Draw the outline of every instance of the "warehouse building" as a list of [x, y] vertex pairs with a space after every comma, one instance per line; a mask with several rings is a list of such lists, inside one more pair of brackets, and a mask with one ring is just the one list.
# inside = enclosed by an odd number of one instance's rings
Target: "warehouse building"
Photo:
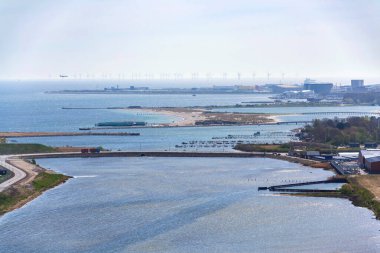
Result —
[[370, 150], [361, 150], [359, 153], [359, 158], [358, 160], [359, 166], [365, 169], [370, 173], [380, 173], [380, 150], [378, 149], [372, 149]]
[[307, 79], [304, 82], [304, 90], [310, 90], [317, 94], [320, 94], [325, 95], [330, 93], [332, 88], [333, 88], [333, 83], [317, 83], [315, 80]]

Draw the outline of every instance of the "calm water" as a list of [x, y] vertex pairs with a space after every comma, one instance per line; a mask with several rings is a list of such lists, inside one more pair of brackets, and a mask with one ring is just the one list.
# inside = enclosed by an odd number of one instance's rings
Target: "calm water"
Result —
[[[102, 146], [108, 149], [116, 150], [120, 149], [125, 150], [181, 150], [184, 148], [175, 148], [175, 145], [194, 140], [203, 141], [213, 141], [212, 137], [225, 138], [229, 135], [250, 136], [255, 132], [260, 131], [261, 135], [257, 137], [247, 138], [243, 139], [244, 141], [249, 142], [267, 143], [268, 142], [287, 142], [290, 137], [288, 135], [294, 127], [293, 125], [283, 126], [276, 126], [243, 126], [235, 127], [231, 126], [215, 127], [191, 127], [177, 128], [133, 129], [132, 131], [141, 133], [141, 136], [95, 136], [61, 137], [55, 137], [51, 138], [47, 137], [18, 138], [10, 139], [14, 141], [28, 143], [41, 143], [54, 146], [64, 146], [68, 145], [77, 146], [83, 146], [87, 145], [94, 146]], [[231, 144], [227, 147], [213, 148], [201, 147], [197, 146], [191, 147], [187, 147], [186, 150], [217, 150], [221, 151], [226, 150], [231, 150]], [[243, 140], [240, 137], [235, 139], [217, 139], [220, 140]]]
[[[81, 127], [91, 127], [100, 122], [109, 121], [146, 121], [152, 123], [171, 122], [177, 118], [154, 114], [143, 114], [136, 112], [124, 110], [108, 110], [104, 109], [92, 110], [65, 110], [61, 107], [94, 107], [101, 108], [137, 105], [142, 106], [184, 106], [207, 105], [213, 104], [218, 105], [229, 105], [248, 100], [268, 100], [268, 94], [238, 95], [199, 95], [195, 97], [188, 95], [82, 95], [48, 94], [41, 92], [25, 93], [0, 94], [0, 114], [3, 120], [0, 121], [0, 131], [77, 131]], [[55, 146], [83, 146], [87, 145], [96, 146], [102, 146], [108, 149], [116, 150], [120, 149], [125, 150], [163, 150], [174, 149], [176, 145], [194, 140], [211, 141], [213, 137], [226, 137], [230, 135], [251, 135], [258, 131], [266, 134], [247, 141], [260, 143], [285, 142], [291, 140], [287, 135], [294, 126], [281, 127], [277, 126], [260, 127], [256, 126], [245, 126], [241, 127], [211, 127], [193, 128], [129, 129], [119, 130], [126, 132], [139, 132], [142, 136], [100, 136], [27, 138], [10, 139], [11, 141], [29, 143], [40, 143]], [[206, 147], [189, 147], [185, 150], [210, 150]], [[220, 150], [231, 150], [232, 144], [227, 147], [216, 148]], [[272, 132], [282, 132], [282, 135], [271, 135]]]
[[[232, 105], [241, 103], [245, 101], [267, 101], [270, 94], [224, 95], [199, 95], [195, 97], [188, 95], [92, 95], [45, 94], [41, 91], [0, 93], [0, 114], [2, 118], [0, 122], [0, 131], [77, 131], [81, 127], [91, 127], [100, 122], [109, 121], [145, 121], [151, 123], [171, 122], [177, 118], [163, 115], [151, 114], [146, 114], [125, 110], [107, 110], [103, 109], [91, 110], [65, 110], [61, 107], [94, 107], [101, 108], [137, 105], [142, 106], [175, 106], [218, 105]], [[96, 146], [102, 146], [108, 149], [117, 150], [174, 150], [176, 145], [195, 140], [202, 141], [212, 141], [213, 137], [224, 138], [230, 135], [243, 135], [241, 139], [236, 137], [236, 141], [240, 140], [251, 143], [259, 143], [286, 142], [292, 139], [290, 130], [300, 125], [282, 126], [258, 126], [183, 128], [161, 129], [128, 129], [119, 131], [130, 131], [142, 133], [140, 137], [130, 136], [100, 136], [25, 138], [10, 139], [15, 142], [40, 143], [55, 146], [83, 146], [87, 145]], [[353, 107], [308, 107], [304, 108], [298, 107], [274, 108], [239, 108], [217, 109], [231, 111], [265, 113], [290, 113], [291, 115], [279, 116], [280, 120], [290, 121], [297, 120], [309, 120], [319, 117], [334, 117], [334, 114], [324, 115], [297, 115], [303, 112], [372, 112], [379, 111], [380, 107], [368, 107], [357, 106]], [[211, 148], [206, 145], [182, 148], [176, 150], [231, 150], [232, 144]], [[243, 138], [258, 131], [263, 134], [254, 138]], [[339, 117], [346, 117], [350, 114], [344, 114]]]
[[267, 192], [257, 192], [257, 186], [279, 183], [284, 180], [319, 180], [331, 176], [331, 172], [304, 167], [299, 165], [277, 160], [244, 158], [229, 159], [223, 158], [144, 158], [53, 159], [38, 160], [41, 165], [75, 176], [68, 182], [47, 192], [24, 207], [0, 218], [0, 238], [13, 238], [1, 241], [0, 252], [267, 252], [380, 252], [379, 222], [373, 219], [373, 214], [366, 209], [354, 207], [349, 201], [341, 199], [278, 196]]
[[[345, 118], [355, 116], [362, 116], [366, 115], [379, 117], [380, 110], [380, 106], [326, 106], [322, 107], [283, 107], [253, 108], [218, 108], [213, 110], [223, 112], [230, 112], [253, 113], [264, 113], [279, 114], [276, 118], [280, 121], [311, 121], [315, 119], [328, 118]], [[287, 115], [280, 115], [282, 114], [289, 114]]]
[[[327, 252], [380, 252], [380, 224], [367, 209], [355, 207], [348, 201], [343, 199], [292, 197], [275, 195], [268, 192], [257, 192], [257, 187], [284, 183], [289, 180], [298, 181], [320, 180], [329, 177], [333, 173], [281, 161], [264, 159], [176, 158], [144, 158], [60, 159], [47, 159], [38, 161], [41, 165], [75, 177], [66, 183], [45, 193], [25, 206], [0, 218], [0, 236], [7, 239], [0, 242], [0, 252]], [[247, 101], [268, 101], [268, 95], [159, 95], [76, 95], [44, 94], [40, 88], [16, 90], [0, 86], [0, 131], [78, 131], [78, 127], [90, 127], [101, 121], [139, 120], [154, 123], [173, 121], [173, 117], [116, 110], [63, 110], [62, 107], [104, 107], [137, 105], [144, 106], [159, 106], [232, 105]], [[194, 140], [203, 141], [218, 140], [241, 140], [260, 143], [273, 142], [287, 142], [291, 137], [291, 129], [299, 126], [263, 126], [133, 129], [142, 135], [136, 137], [94, 136], [12, 139], [18, 142], [34, 142], [57, 146], [101, 146], [114, 150], [172, 150], [176, 145]], [[288, 107], [280, 110], [273, 108], [260, 108], [261, 112], [291, 113], [290, 117], [300, 120], [310, 115], [295, 115], [300, 112], [327, 111], [375, 111], [378, 107], [296, 108]], [[213, 149], [211, 150], [231, 150], [231, 144]], [[259, 136], [251, 137], [255, 132], [260, 132]], [[198, 150], [196, 146], [185, 150]]]

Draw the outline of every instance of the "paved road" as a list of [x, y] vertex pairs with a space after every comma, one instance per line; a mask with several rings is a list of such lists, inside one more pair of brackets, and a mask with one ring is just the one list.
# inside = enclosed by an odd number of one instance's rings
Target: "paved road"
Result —
[[115, 152], [87, 153], [74, 152], [44, 153], [16, 155], [0, 156], [0, 165], [12, 171], [16, 175], [8, 180], [0, 184], [0, 192], [23, 179], [27, 176], [26, 172], [10, 164], [6, 163], [6, 159], [17, 159], [60, 158], [83, 157], [135, 157], [142, 156], [165, 157], [230, 157], [230, 158], [234, 157], [238, 158], [249, 157], [266, 157], [265, 153], [255, 152], [257, 153], [247, 153], [234, 151], [230, 152], [181, 152], [159, 151], [140, 151], [136, 152], [130, 151], [119, 151]]
[[5, 168], [13, 172], [14, 174], [14, 176], [8, 180], [0, 184], [0, 192], [1, 192], [6, 189], [6, 188], [19, 181], [26, 177], [26, 173], [23, 171], [11, 165], [6, 162], [7, 156], [0, 156], [0, 165]]

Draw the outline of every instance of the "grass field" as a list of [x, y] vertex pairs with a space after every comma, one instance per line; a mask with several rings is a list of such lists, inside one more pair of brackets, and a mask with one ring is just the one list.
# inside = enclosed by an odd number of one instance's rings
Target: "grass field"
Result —
[[28, 186], [22, 186], [12, 187], [3, 192], [0, 193], [0, 215], [12, 210], [21, 206], [30, 200], [40, 195], [42, 192], [54, 187], [66, 181], [69, 177], [65, 175], [52, 173], [42, 172], [34, 179], [32, 183], [32, 187]]
[[11, 143], [7, 144], [3, 143], [0, 143], [0, 155], [18, 154], [39, 153], [44, 153], [55, 152], [56, 150], [55, 148], [48, 146], [47, 146], [40, 144], [19, 144]]
[[363, 186], [361, 182], [362, 179], [360, 175], [356, 177], [350, 177], [348, 178], [349, 184], [344, 185], [341, 190], [342, 194], [348, 197], [352, 202], [355, 206], [365, 207], [373, 211], [377, 219], [380, 219], [380, 202], [376, 200], [376, 196], [368, 189]]

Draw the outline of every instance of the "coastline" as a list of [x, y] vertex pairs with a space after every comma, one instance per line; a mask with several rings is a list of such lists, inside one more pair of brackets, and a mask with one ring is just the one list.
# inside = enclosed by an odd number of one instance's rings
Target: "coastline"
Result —
[[143, 113], [151, 113], [159, 115], [163, 115], [173, 117], [178, 119], [169, 123], [157, 124], [157, 127], [191, 127], [232, 125], [237, 125], [270, 124], [275, 124], [280, 121], [278, 121], [277, 115], [267, 114], [238, 113], [220, 112], [211, 112], [206, 109], [202, 108], [190, 108], [175, 107], [171, 108], [126, 108], [123, 110], [133, 111]]
[[[0, 216], [19, 208], [43, 194], [44, 192], [64, 183], [72, 177], [67, 175], [59, 174], [51, 170], [47, 170], [37, 165], [31, 163], [23, 159], [18, 158], [16, 159], [12, 159], [11, 164], [24, 171], [28, 176], [22, 180], [11, 186], [4, 191], [0, 193]], [[263, 154], [252, 156], [246, 156], [252, 158], [262, 158], [277, 159], [287, 161], [294, 163], [299, 163], [310, 167], [326, 169], [325, 167], [317, 163], [315, 163], [313, 167], [313, 162], [305, 159], [286, 159], [286, 157], [271, 155], [273, 154]], [[245, 157], [241, 151], [242, 157]], [[53, 180], [48, 177], [54, 177]], [[43, 182], [41, 186], [41, 181]]]
[[[63, 180], [56, 184], [52, 185], [51, 186], [51, 187], [46, 189], [42, 191], [36, 191], [32, 193], [24, 198], [21, 199], [8, 207], [4, 209], [0, 209], [0, 217], [5, 214], [9, 212], [13, 211], [22, 207], [28, 203], [35, 199], [41, 195], [45, 192], [58, 186], [66, 182], [71, 177], [67, 176], [66, 176], [65, 180]], [[61, 174], [56, 174], [59, 175]]]
[[[23, 206], [34, 199], [38, 197], [46, 191], [66, 182], [71, 177], [66, 175], [56, 173], [53, 171], [45, 169], [37, 165], [32, 164], [22, 159], [14, 159], [11, 164], [28, 173], [29, 177], [24, 179], [0, 193], [0, 216]], [[365, 207], [373, 212], [376, 218], [380, 220], [380, 191], [374, 182], [368, 182], [368, 178], [357, 176], [346, 177], [348, 182], [342, 189], [335, 193], [325, 193], [321, 192], [309, 193], [279, 193], [282, 195], [287, 195], [297, 197], [323, 197], [342, 198], [349, 199], [354, 206]], [[246, 157], [259, 158], [265, 158], [281, 160], [304, 165], [309, 167], [335, 171], [329, 164], [301, 158], [262, 153]], [[38, 167], [38, 172], [30, 176], [30, 169]], [[378, 176], [375, 182], [380, 185], [380, 176]], [[244, 154], [244, 151], [239, 154]], [[365, 178], [367, 181], [363, 181]]]
[[31, 168], [35, 168], [37, 166], [24, 160], [19, 159], [17, 160], [13, 160], [11, 164], [21, 170], [25, 172], [28, 176], [20, 181], [9, 187], [2, 192], [0, 192], [0, 216], [17, 209], [23, 206], [41, 195], [46, 191], [66, 182], [66, 181], [72, 177], [66, 175], [60, 174], [50, 170], [47, 170], [39, 166], [38, 166], [38, 172], [34, 171], [31, 175]]
[[166, 126], [171, 126], [169, 127], [180, 126], [184, 127], [187, 126], [195, 126], [195, 122], [200, 120], [204, 120], [207, 118], [206, 117], [202, 115], [206, 110], [202, 109], [181, 109], [183, 110], [172, 108], [174, 109], [164, 108], [140, 108], [136, 109], [125, 109], [127, 110], [139, 112], [166, 116], [178, 118], [172, 122], [161, 124], [159, 125]]

